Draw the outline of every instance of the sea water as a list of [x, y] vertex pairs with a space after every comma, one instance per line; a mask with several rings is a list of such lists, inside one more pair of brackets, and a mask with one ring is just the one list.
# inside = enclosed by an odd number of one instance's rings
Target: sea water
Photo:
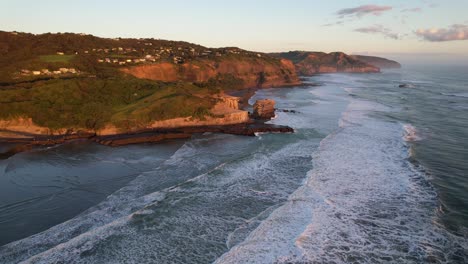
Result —
[[[198, 135], [189, 140], [163, 144], [110, 148], [93, 145], [69, 145], [20, 154], [0, 163], [2, 187], [0, 219], [5, 225], [0, 231], [0, 236], [6, 244], [0, 248], [0, 263], [245, 263], [418, 263], [425, 262], [448, 263], [464, 263], [468, 261], [468, 174], [467, 156], [468, 142], [468, 80], [466, 68], [430, 68], [414, 67], [374, 74], [345, 74], [313, 76], [307, 80], [323, 86], [266, 89], [258, 91], [252, 99], [271, 98], [277, 102], [277, 108], [291, 110], [295, 112], [277, 112], [277, 116], [271, 123], [289, 125], [295, 129], [295, 134], [261, 134], [256, 137], [247, 137], [207, 133]], [[406, 82], [410, 88], [398, 88]]]

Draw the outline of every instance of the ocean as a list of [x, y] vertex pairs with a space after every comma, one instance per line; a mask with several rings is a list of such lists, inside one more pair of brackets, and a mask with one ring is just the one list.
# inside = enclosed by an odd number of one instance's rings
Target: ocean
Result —
[[205, 133], [186, 140], [112, 148], [80, 142], [22, 153], [0, 162], [0, 246], [0, 263], [314, 263], [468, 263], [468, 101], [468, 67], [414, 65], [377, 74], [341, 74], [319, 75], [306, 78], [309, 87], [260, 89], [250, 100], [270, 98], [277, 102], [279, 111], [271, 123], [292, 126], [295, 134], [262, 134], [252, 137]]

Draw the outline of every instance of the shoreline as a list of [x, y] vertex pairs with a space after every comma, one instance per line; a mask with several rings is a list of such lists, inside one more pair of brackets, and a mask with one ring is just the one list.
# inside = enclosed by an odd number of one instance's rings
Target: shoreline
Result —
[[120, 134], [100, 136], [95, 134], [86, 133], [70, 135], [48, 136], [38, 136], [27, 138], [0, 138], [0, 143], [12, 144], [13, 146], [0, 153], [0, 160], [7, 159], [16, 154], [30, 150], [36, 147], [55, 146], [78, 140], [83, 140], [97, 143], [103, 145], [113, 147], [145, 143], [158, 143], [175, 139], [186, 139], [191, 138], [193, 134], [208, 133], [220, 133], [236, 135], [253, 136], [257, 133], [294, 133], [292, 127], [268, 124], [263, 121], [253, 121], [249, 123], [245, 123], [229, 125], [196, 126], [175, 128], [159, 129], [147, 129], [131, 133]]

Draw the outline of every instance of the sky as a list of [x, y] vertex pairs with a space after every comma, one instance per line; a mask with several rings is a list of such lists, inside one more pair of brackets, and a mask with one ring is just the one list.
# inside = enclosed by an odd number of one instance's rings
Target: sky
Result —
[[341, 51], [352, 54], [386, 55], [387, 57], [406, 60], [468, 61], [468, 0], [394, 0], [390, 1], [328, 0], [237, 0], [233, 1], [207, 0], [173, 0], [169, 1], [151, 0], [86, 0], [74, 1], [52, 0], [0, 0], [0, 30], [26, 32], [38, 34], [49, 32], [64, 32], [87, 33], [102, 37], [141, 37], [188, 41], [210, 47], [236, 46], [244, 49], [265, 52], [299, 50], [322, 51], [326, 52]]

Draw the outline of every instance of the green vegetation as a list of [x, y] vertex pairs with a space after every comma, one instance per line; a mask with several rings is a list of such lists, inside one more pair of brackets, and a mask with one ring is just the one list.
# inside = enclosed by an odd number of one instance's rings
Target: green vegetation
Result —
[[133, 56], [126, 55], [120, 54], [114, 54], [107, 56], [110, 58], [120, 58], [124, 59], [128, 58], [132, 58]]
[[239, 90], [244, 88], [245, 86], [245, 82], [241, 79], [236, 77], [232, 74], [218, 74], [215, 78], [211, 78], [206, 82], [199, 83], [195, 83], [195, 85], [201, 88], [205, 88], [210, 90], [214, 93], [217, 93], [221, 91], [220, 88], [221, 87], [225, 90]]
[[30, 87], [7, 89], [0, 90], [0, 119], [10, 119], [20, 117], [31, 117], [36, 124], [54, 129], [63, 128], [83, 128], [97, 130], [111, 123], [123, 129], [141, 127], [153, 121], [181, 117], [187, 117], [191, 116], [200, 119], [209, 114], [209, 110], [215, 103], [211, 96], [211, 90], [184, 83], [174, 83], [170, 84], [125, 77], [105, 80], [92, 78], [64, 80], [52, 80], [39, 83], [32, 83]]
[[[32, 118], [35, 124], [53, 129], [68, 128], [98, 130], [110, 124], [126, 130], [145, 127], [151, 122], [181, 117], [189, 117], [200, 120], [213, 115], [210, 110], [217, 103], [213, 95], [225, 90], [236, 90], [246, 88], [246, 77], [235, 73], [221, 74], [204, 82], [194, 84], [186, 82], [168, 83], [146, 80], [128, 76], [123, 73], [122, 68], [164, 62], [176, 65], [180, 79], [189, 80], [201, 80], [195, 76], [190, 76], [181, 63], [188, 63], [202, 72], [220, 68], [223, 63], [238, 64], [249, 72], [251, 65], [281, 67], [280, 59], [231, 47], [215, 49], [184, 42], [149, 39], [116, 39], [100, 38], [89, 35], [66, 33], [53, 34], [49, 33], [36, 35], [25, 33], [0, 32], [0, 120], [12, 119], [20, 117]], [[258, 85], [261, 86], [267, 79], [267, 73], [258, 73]], [[70, 71], [59, 68], [75, 69]], [[57, 55], [63, 53], [68, 55]]]
[[55, 63], [59, 62], [64, 63], [69, 63], [74, 57], [75, 59], [75, 55], [41, 55], [43, 56], [39, 56], [39, 57], [42, 62], [51, 63]]

